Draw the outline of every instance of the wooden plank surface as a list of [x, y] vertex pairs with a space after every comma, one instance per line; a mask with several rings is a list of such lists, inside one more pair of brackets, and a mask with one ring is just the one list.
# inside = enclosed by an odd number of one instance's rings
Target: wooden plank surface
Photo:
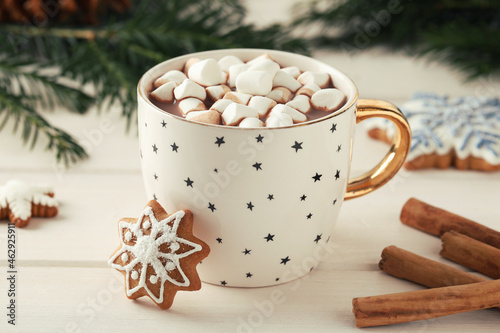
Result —
[[[54, 162], [53, 155], [43, 149], [43, 139], [32, 152], [22, 145], [18, 135], [11, 135], [12, 122], [0, 134], [0, 185], [12, 178], [33, 182], [47, 182], [54, 185], [61, 212], [55, 219], [33, 219], [28, 227], [17, 230], [17, 262], [19, 269], [17, 285], [18, 326], [7, 325], [5, 314], [0, 321], [0, 332], [135, 332], [139, 331], [201, 332], [357, 332], [351, 312], [351, 299], [355, 297], [420, 289], [417, 285], [388, 276], [379, 271], [377, 265], [382, 249], [389, 245], [395, 245], [433, 259], [448, 263], [439, 257], [440, 243], [438, 239], [403, 225], [399, 222], [399, 211], [408, 198], [415, 197], [474, 220], [496, 229], [500, 229], [498, 201], [500, 197], [500, 173], [462, 172], [453, 170], [409, 172], [403, 170], [383, 188], [370, 195], [344, 203], [330, 244], [332, 253], [310, 274], [299, 280], [269, 288], [226, 288], [205, 284], [200, 292], [179, 292], [171, 310], [161, 312], [147, 300], [131, 301], [124, 296], [122, 276], [107, 266], [106, 261], [118, 244], [117, 222], [120, 217], [137, 216], [146, 201], [139, 164], [138, 143], [134, 126], [128, 134], [118, 108], [112, 108], [99, 114], [95, 110], [86, 116], [77, 116], [58, 109], [46, 114], [48, 120], [65, 128], [87, 146], [91, 158], [67, 170], [62, 170]], [[357, 82], [361, 97], [377, 97], [400, 104], [418, 90], [455, 95], [484, 93], [494, 95], [500, 93], [500, 80], [491, 78], [463, 84], [462, 76], [446, 66], [375, 49], [369, 52], [352, 55], [330, 51], [315, 51], [314, 56], [341, 69]], [[498, 310], [485, 310], [432, 320], [370, 329], [377, 332], [498, 332], [500, 321]], [[363, 126], [357, 126], [351, 175], [361, 174], [375, 164], [388, 148], [385, 144], [368, 139]], [[268, 1], [249, 1], [250, 21], [263, 24], [273, 19], [285, 20], [289, 18], [288, 9], [294, 1], [272, 1], [272, 8], [284, 9], [275, 17], [268, 17], [275, 9], [263, 11]], [[5, 222], [0, 222], [0, 305], [6, 314], [7, 296], [7, 228]]]
[[[375, 294], [420, 289], [413, 285], [376, 272], [324, 269], [320, 267], [305, 278], [274, 287], [250, 289], [240, 288], [226, 288], [205, 284], [200, 292], [183, 292], [178, 294], [171, 309], [167, 311], [160, 310], [146, 299], [132, 301], [124, 298], [121, 274], [105, 268], [35, 267], [26, 267], [19, 270], [18, 324], [15, 328], [2, 326], [2, 332], [135, 332], [138, 328], [142, 331], [195, 332], [326, 332], [356, 331], [351, 310], [352, 297]], [[464, 332], [497, 332], [499, 323], [498, 310], [484, 310], [432, 320], [370, 329], [370, 331], [391, 332], [451, 331], [459, 329]]]

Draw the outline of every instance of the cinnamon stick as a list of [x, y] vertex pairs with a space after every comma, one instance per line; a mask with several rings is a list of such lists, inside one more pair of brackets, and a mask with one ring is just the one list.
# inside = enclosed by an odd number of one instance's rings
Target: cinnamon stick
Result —
[[500, 279], [500, 250], [494, 247], [453, 231], [447, 232], [441, 237], [442, 241], [442, 250], [439, 254], [444, 257], [495, 279]]
[[417, 283], [430, 288], [435, 288], [456, 285], [461, 285], [488, 281], [488, 279], [471, 274], [450, 266], [421, 256], [416, 254], [394, 246], [389, 246], [384, 249], [381, 256], [382, 258], [379, 264], [379, 268], [386, 273], [391, 275]]
[[414, 198], [410, 198], [403, 207], [400, 218], [401, 222], [407, 225], [431, 234], [438, 236], [442, 236], [445, 232], [453, 230], [470, 237], [500, 249], [500, 232], [496, 231], [478, 223], [447, 211], [430, 205]]
[[361, 297], [353, 299], [353, 311], [357, 327], [379, 326], [434, 318], [445, 316], [453, 314], [500, 306], [500, 280], [494, 280], [494, 281], [482, 282], [458, 286], [454, 286], [407, 292], [369, 297]]

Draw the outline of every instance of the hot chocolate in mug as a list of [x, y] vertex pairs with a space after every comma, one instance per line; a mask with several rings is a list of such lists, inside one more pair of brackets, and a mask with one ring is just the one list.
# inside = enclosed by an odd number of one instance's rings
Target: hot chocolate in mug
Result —
[[[358, 99], [357, 87], [345, 74], [327, 64], [306, 56], [280, 51], [252, 49], [230, 49], [195, 53], [175, 58], [159, 64], [145, 73], [138, 85], [139, 134], [143, 177], [148, 199], [156, 199], [169, 213], [188, 208], [194, 215], [194, 234], [209, 244], [212, 253], [197, 267], [202, 281], [219, 285], [241, 287], [253, 287], [268, 286], [286, 282], [306, 274], [316, 265], [327, 247], [343, 201], [364, 195], [380, 187], [393, 177], [402, 165], [408, 152], [411, 135], [408, 123], [395, 105], [379, 100]], [[245, 62], [265, 53], [283, 67], [296, 66], [301, 70], [329, 73], [336, 88], [346, 93], [347, 101], [342, 108], [321, 118], [285, 127], [273, 128], [245, 128], [197, 123], [166, 112], [155, 106], [147, 97], [155, 79], [170, 70], [182, 70], [186, 61], [193, 57], [201, 59], [213, 58], [217, 60], [227, 55], [235, 55]], [[380, 163], [365, 174], [353, 179], [349, 178], [354, 128], [355, 124], [372, 117], [382, 117], [392, 121], [398, 130], [390, 150]]]

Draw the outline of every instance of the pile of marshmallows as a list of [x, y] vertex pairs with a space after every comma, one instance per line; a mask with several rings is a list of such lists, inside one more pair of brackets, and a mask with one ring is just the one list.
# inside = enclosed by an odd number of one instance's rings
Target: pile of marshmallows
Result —
[[[218, 124], [237, 126], [250, 128], [261, 127], [280, 127], [308, 121], [307, 115], [313, 108], [329, 112], [337, 110], [344, 105], [346, 98], [345, 94], [339, 90], [331, 87], [331, 79], [329, 74], [321, 72], [301, 71], [295, 66], [282, 68], [266, 54], [264, 54], [245, 63], [237, 57], [231, 55], [223, 57], [218, 61], [211, 59], [202, 60], [195, 58], [188, 59], [184, 67], [184, 72], [172, 69], [153, 82], [154, 89], [150, 94], [151, 98], [164, 103], [177, 103], [181, 114], [187, 119], [203, 123]], [[214, 103], [208, 108], [204, 101]]]

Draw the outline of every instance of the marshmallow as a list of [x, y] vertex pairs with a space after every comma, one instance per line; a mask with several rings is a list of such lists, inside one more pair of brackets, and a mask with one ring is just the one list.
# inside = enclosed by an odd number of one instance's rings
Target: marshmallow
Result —
[[242, 64], [243, 64], [243, 61], [239, 58], [235, 56], [231, 55], [227, 55], [229, 56], [225, 56], [218, 61], [219, 66], [222, 71], [229, 72], [229, 67], [233, 65]]
[[312, 105], [317, 109], [320, 109], [326, 111], [333, 111], [339, 109], [343, 104], [346, 98], [345, 94], [339, 90], [334, 88], [330, 88], [328, 89], [324, 89], [320, 90], [312, 95], [311, 100]]
[[296, 92], [301, 86], [301, 84], [294, 78], [288, 73], [282, 70], [279, 70], [276, 74], [274, 78], [272, 83], [273, 87], [284, 87], [288, 89], [293, 92]]
[[210, 58], [196, 62], [190, 67], [188, 71], [188, 78], [203, 86], [207, 86], [218, 85], [226, 82], [218, 63], [215, 59]]
[[236, 88], [238, 92], [255, 95], [265, 95], [272, 91], [273, 85], [273, 76], [266, 71], [252, 71], [248, 70], [239, 74], [236, 80]]
[[227, 84], [229, 77], [229, 73], [224, 71], [221, 71], [223, 78], [223, 83], [226, 84]]
[[245, 118], [239, 123], [239, 127], [252, 128], [264, 127], [264, 124], [260, 119], [256, 118]]
[[237, 103], [247, 105], [251, 97], [253, 97], [252, 95], [243, 93], [235, 92], [229, 91], [231, 92], [226, 93], [223, 98], [225, 99], [229, 99]]
[[222, 114], [222, 120], [225, 125], [235, 125], [245, 118], [251, 117], [255, 118], [259, 117], [257, 111], [251, 107], [244, 105], [236, 103], [232, 103], [226, 108]]
[[186, 76], [183, 72], [176, 70], [171, 70], [166, 73], [155, 80], [154, 85], [155, 89], [162, 85], [168, 82], [175, 82], [176, 86], [181, 84], [187, 77]]
[[270, 116], [273, 116], [277, 114], [284, 113], [290, 115], [294, 123], [299, 123], [307, 121], [307, 116], [304, 115], [304, 114], [297, 110], [289, 106], [281, 104], [277, 104], [271, 111]]
[[214, 110], [220, 113], [224, 112], [225, 109], [231, 104], [235, 103], [235, 102], [229, 99], [221, 99], [217, 101], [209, 108], [212, 110]]
[[296, 96], [299, 95], [304, 95], [309, 97], [310, 98], [311, 98], [313, 94], [321, 89], [317, 84], [313, 83], [310, 83], [303, 86], [296, 92]]
[[228, 83], [230, 87], [235, 87], [237, 76], [243, 72], [247, 71], [250, 66], [251, 65], [245, 64], [236, 64], [238, 65], [233, 65], [229, 67], [229, 76]]
[[252, 107], [258, 111], [259, 117], [265, 117], [270, 110], [275, 106], [278, 104], [273, 100], [267, 97], [261, 96], [255, 96], [250, 99], [248, 106]]
[[206, 110], [206, 107], [202, 101], [196, 98], [188, 98], [181, 100], [178, 104], [178, 106], [181, 112], [184, 116], [193, 111], [197, 111]]
[[303, 113], [308, 113], [311, 109], [310, 98], [305, 95], [297, 95], [294, 99], [289, 102], [284, 105], [286, 105], [295, 109]]
[[200, 59], [198, 58], [191, 58], [187, 60], [184, 66], [183, 72], [187, 75], [189, 70], [192, 65], [200, 61]]
[[150, 96], [154, 98], [155, 100], [166, 103], [169, 103], [174, 101], [174, 90], [176, 87], [176, 83], [172, 81], [168, 81], [170, 82], [165, 83], [157, 88], [151, 92]]
[[289, 114], [285, 113], [277, 113], [267, 118], [266, 123], [266, 127], [280, 127], [293, 125], [293, 121], [291, 116]]
[[273, 78], [280, 69], [280, 65], [277, 63], [269, 59], [263, 59], [263, 60], [253, 63], [248, 69], [248, 71], [264, 71], [268, 73], [269, 73]]
[[299, 68], [295, 66], [292, 66], [288, 67], [282, 68], [283, 71], [288, 73], [289, 74], [294, 78], [297, 79], [301, 72]]
[[292, 94], [290, 90], [286, 88], [282, 87], [278, 87], [273, 89], [270, 93], [265, 96], [269, 98], [270, 98], [277, 102], [283, 104], [289, 101]]
[[185, 98], [192, 97], [197, 98], [201, 100], [206, 100], [206, 92], [204, 88], [193, 81], [189, 79], [186, 79], [178, 86], [174, 90], [174, 95], [177, 100], [181, 100]]
[[214, 101], [216, 101], [223, 98], [224, 95], [231, 90], [228, 86], [224, 85], [218, 85], [214, 86], [206, 87], [206, 91], [209, 97]]
[[251, 64], [249, 65], [265, 60], [272, 60], [272, 58], [268, 55], [270, 54], [265, 53], [247, 62], [247, 64]]
[[321, 88], [325, 88], [329, 85], [330, 81], [330, 76], [328, 73], [320, 72], [304, 71], [297, 79], [297, 81], [303, 85], [305, 85], [311, 83], [315, 83]]
[[204, 123], [213, 124], [217, 125], [220, 124], [220, 113], [214, 110], [205, 110], [201, 111], [194, 111], [190, 112], [186, 115], [186, 119], [198, 122]]

